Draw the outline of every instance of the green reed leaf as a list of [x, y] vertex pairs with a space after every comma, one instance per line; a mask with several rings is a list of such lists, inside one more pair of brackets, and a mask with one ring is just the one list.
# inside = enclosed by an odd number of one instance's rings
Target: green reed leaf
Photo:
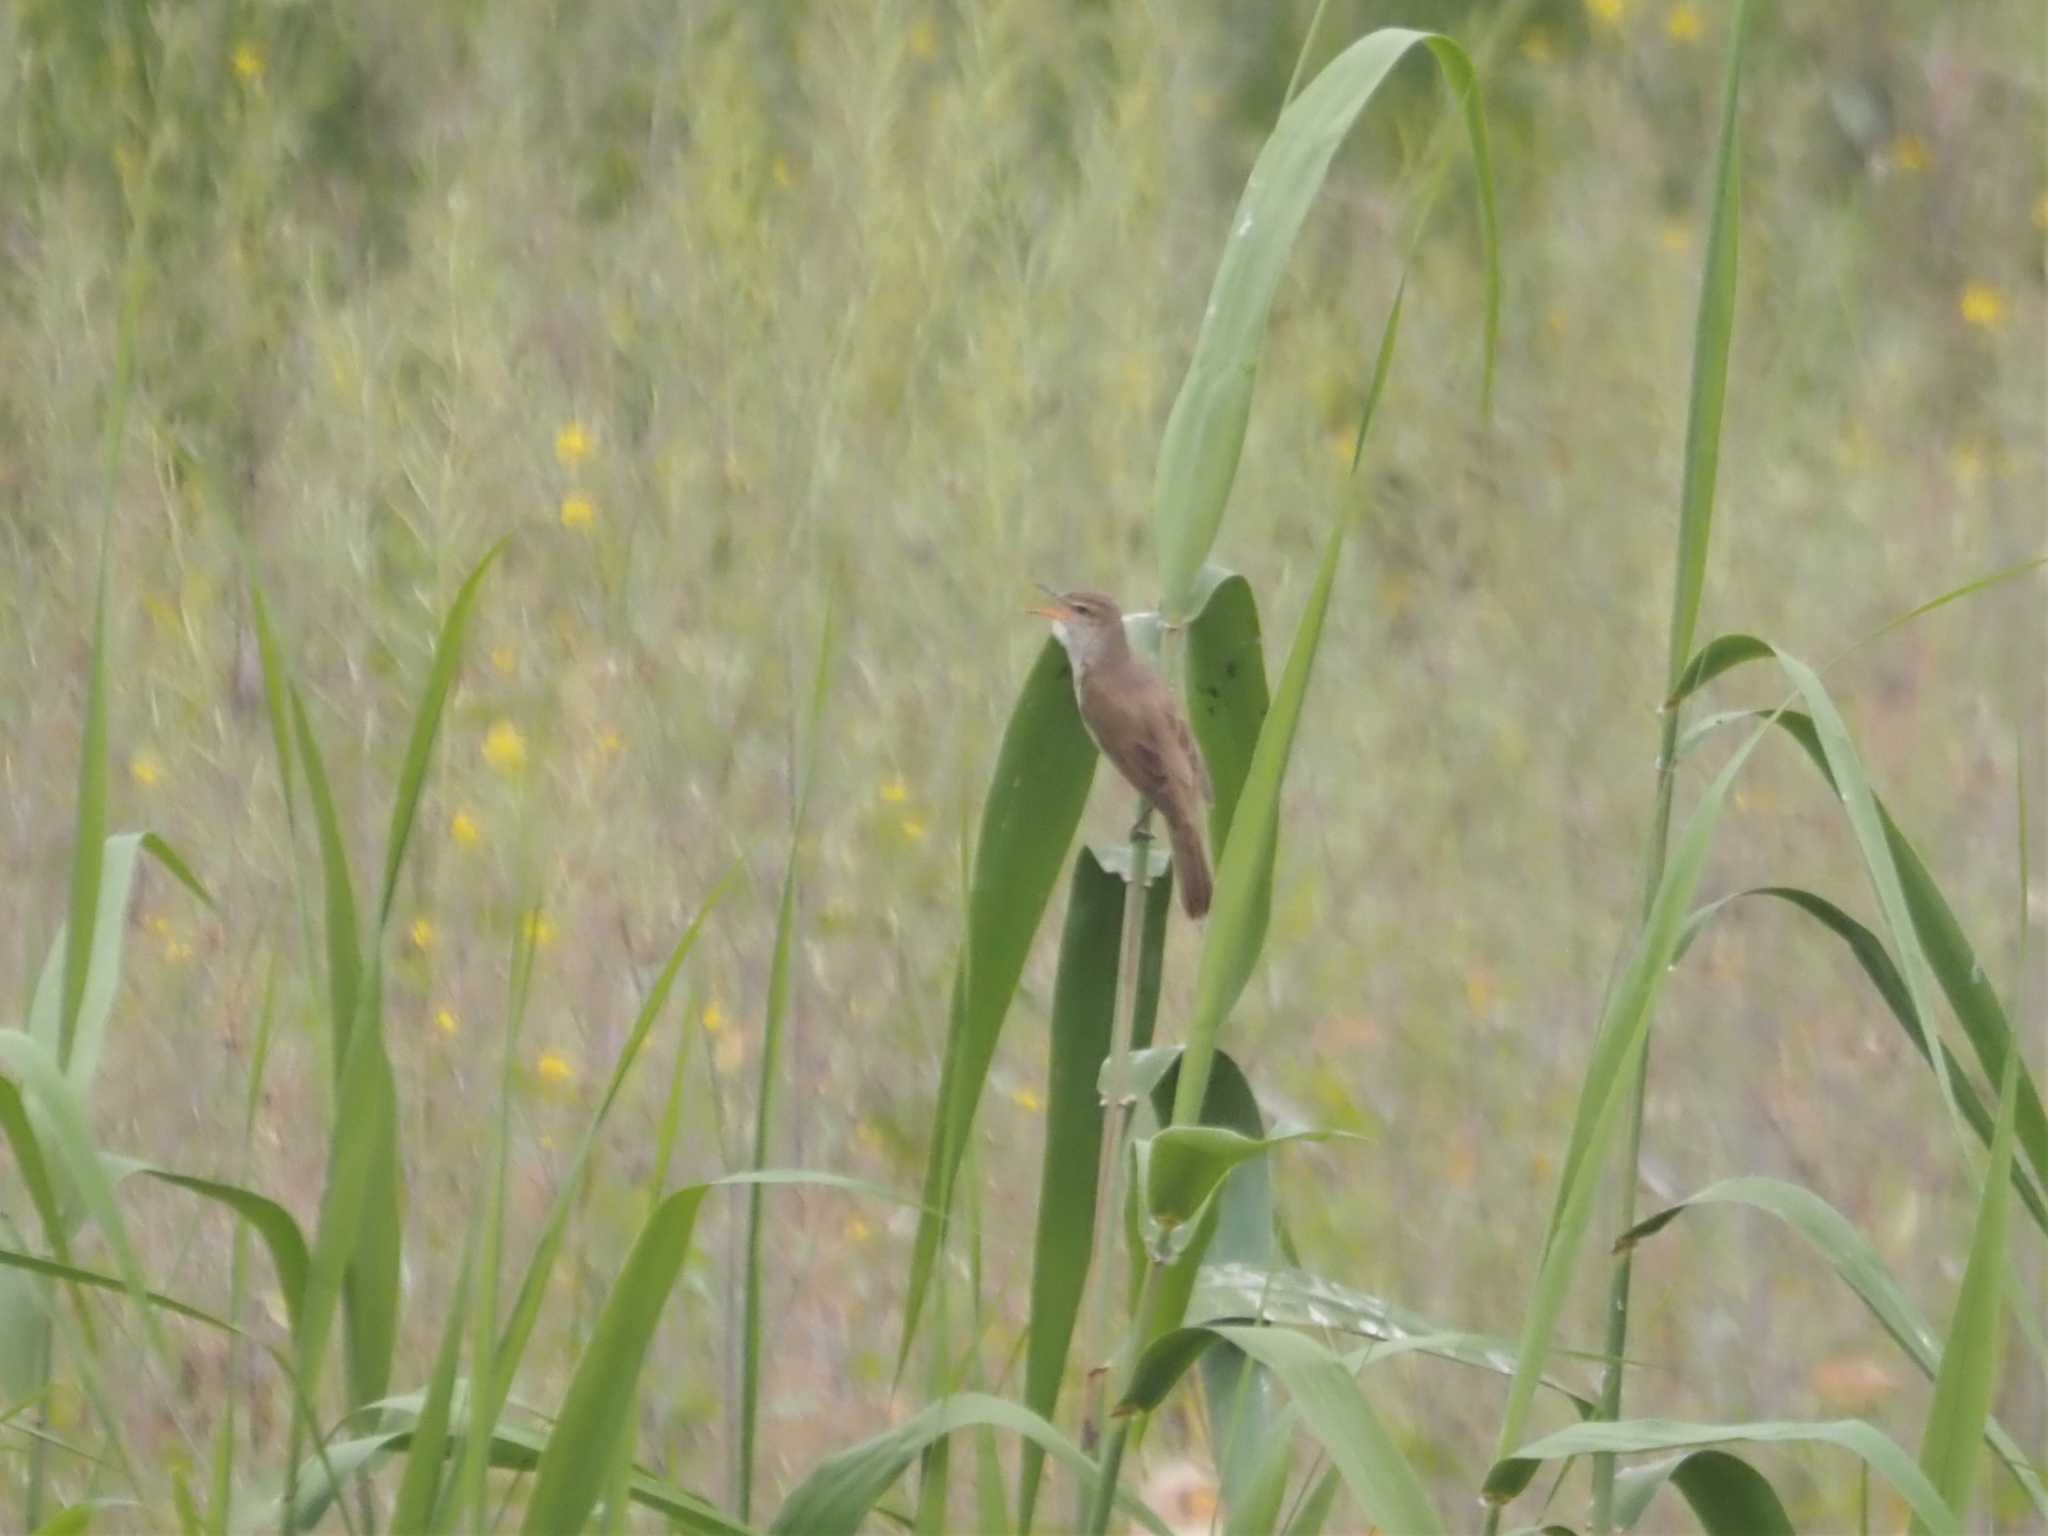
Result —
[[1469, 60], [1457, 43], [1435, 34], [1388, 28], [1364, 36], [1333, 59], [1282, 113], [1248, 179], [1219, 263], [1193, 357], [1165, 428], [1155, 480], [1154, 524], [1161, 569], [1162, 611], [1169, 620], [1184, 620], [1194, 612], [1200, 570], [1213, 547], [1238, 469], [1269, 310], [1298, 235], [1340, 145], [1394, 67], [1419, 44], [1430, 50], [1462, 108], [1477, 176], [1486, 269], [1485, 372], [1489, 395], [1498, 322], [1498, 252], [1491, 160], [1477, 82]]

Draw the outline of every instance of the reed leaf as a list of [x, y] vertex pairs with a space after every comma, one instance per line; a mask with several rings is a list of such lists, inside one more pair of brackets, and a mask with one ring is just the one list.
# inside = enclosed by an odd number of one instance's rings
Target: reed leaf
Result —
[[1489, 395], [1498, 324], [1499, 274], [1491, 159], [1476, 78], [1464, 50], [1441, 35], [1389, 28], [1362, 37], [1333, 59], [1282, 113], [1246, 183], [1219, 265], [1190, 366], [1165, 428], [1155, 480], [1154, 525], [1160, 564], [1163, 615], [1182, 622], [1194, 614], [1201, 568], [1214, 545], [1239, 465], [1269, 309], [1300, 229], [1321, 188], [1336, 151], [1396, 64], [1418, 45], [1428, 48], [1462, 107], [1478, 183], [1486, 271], [1485, 376]]
[[1595, 1454], [1625, 1455], [1731, 1444], [1825, 1444], [1852, 1452], [1896, 1489], [1932, 1532], [1945, 1536], [1961, 1536], [1961, 1520], [1929, 1480], [1898, 1445], [1866, 1421], [1852, 1419], [1815, 1422], [1773, 1421], [1715, 1424], [1653, 1420], [1588, 1422], [1543, 1437], [1498, 1460], [1487, 1476], [1484, 1490], [1489, 1501], [1503, 1504], [1523, 1491], [1546, 1460]]
[[[1633, 1246], [1656, 1234], [1687, 1212], [1701, 1206], [1736, 1205], [1761, 1211], [1785, 1223], [1828, 1262], [1917, 1369], [1932, 1380], [1941, 1370], [1942, 1350], [1933, 1331], [1876, 1251], [1852, 1223], [1819, 1195], [1799, 1185], [1762, 1177], [1739, 1177], [1718, 1182], [1638, 1223], [1617, 1240], [1617, 1247]], [[2048, 1491], [2017, 1443], [1994, 1418], [1987, 1418], [1983, 1433], [2044, 1519], [2048, 1519]]]
[[1975, 1229], [1923, 1436], [1920, 1465], [1951, 1508], [1961, 1514], [1969, 1509], [1981, 1447], [2003, 1363], [2003, 1349], [2010, 1176], [2013, 1152], [2018, 1052], [2008, 1056], [1993, 1139], [1984, 1177]]
[[1761, 738], [1761, 727], [1724, 766], [1691, 813], [1667, 862], [1625, 970], [1609, 995], [1581, 1090], [1559, 1185], [1532, 1289], [1498, 1443], [1497, 1459], [1506, 1457], [1520, 1441], [1583, 1240], [1626, 1088], [1635, 1081], [1654, 1006], [1678, 943], [1728, 789]]
[[472, 1276], [473, 1254], [467, 1242], [454, 1289], [450, 1297], [434, 1364], [409, 1447], [406, 1464], [392, 1509], [391, 1528], [394, 1532], [426, 1532], [435, 1528], [434, 1513], [450, 1444], [450, 1418], [462, 1348]]
[[[1083, 847], [1076, 856], [1053, 991], [1043, 1153], [1031, 1274], [1023, 1404], [1042, 1418], [1053, 1421], [1091, 1262], [1103, 1108], [1097, 1082], [1109, 1054], [1117, 988], [1126, 880], [1106, 870], [1092, 849]], [[1028, 1438], [1020, 1448], [1017, 1528], [1030, 1530], [1046, 1451]], [[1144, 952], [1155, 968], [1163, 949], [1172, 882], [1157, 879], [1149, 888]], [[1136, 1032], [1149, 1038], [1151, 1018], [1142, 994]]]
[[1645, 1468], [1634, 1468], [1616, 1478], [1615, 1519], [1619, 1529], [1633, 1529], [1657, 1491], [1668, 1483], [1684, 1497], [1705, 1536], [1797, 1536], [1796, 1529], [1768, 1480], [1740, 1457], [1720, 1450], [1706, 1448]]
[[916, 1333], [950, 1207], [953, 1185], [1009, 1006], [1036, 931], [1085, 808], [1097, 756], [1074, 701], [1070, 663], [1058, 642], [1048, 638], [1020, 693], [999, 748], [973, 859], [964, 950], [953, 989], [932, 1142], [927, 1157], [918, 1227], [913, 1246], [896, 1367], [899, 1377]]
[[1426, 1533], [1445, 1529], [1420, 1479], [1387, 1432], [1343, 1360], [1314, 1340], [1286, 1329], [1213, 1323], [1175, 1330], [1151, 1342], [1137, 1363], [1118, 1413], [1152, 1411], [1182, 1375], [1217, 1339], [1229, 1342], [1269, 1370], [1285, 1389], [1302, 1422], [1322, 1445], [1370, 1522], [1390, 1531]]
[[[1044, 1418], [1015, 1403], [984, 1394], [960, 1392], [933, 1403], [897, 1427], [822, 1460], [786, 1500], [769, 1529], [780, 1536], [854, 1536], [878, 1500], [924, 1450], [957, 1431], [988, 1425], [1032, 1441], [1090, 1485], [1096, 1473], [1093, 1461]], [[1168, 1526], [1139, 1500], [1120, 1493], [1119, 1504], [1155, 1536], [1171, 1536]]]

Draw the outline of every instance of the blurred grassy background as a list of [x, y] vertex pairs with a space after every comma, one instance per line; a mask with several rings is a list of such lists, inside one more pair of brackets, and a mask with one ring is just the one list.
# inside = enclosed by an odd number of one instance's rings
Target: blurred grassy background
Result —
[[[917, 1183], [959, 916], [959, 845], [1040, 627], [1018, 613], [1033, 578], [1147, 596], [1151, 462], [1238, 189], [1278, 105], [1312, 6], [1063, 4], [322, 6], [23, 2], [3, 12], [0, 262], [0, 583], [4, 972], [20, 997], [60, 917], [125, 230], [144, 217], [137, 407], [121, 454], [113, 615], [117, 822], [162, 831], [223, 897], [218, 921], [154, 879], [97, 1109], [110, 1145], [196, 1172], [225, 1172], [265, 968], [281, 954], [287, 981], [254, 1178], [305, 1216], [316, 1205], [324, 1057], [298, 949], [281, 803], [262, 713], [237, 691], [248, 645], [233, 529], [261, 568], [367, 858], [440, 611], [489, 540], [519, 534], [488, 586], [403, 897], [389, 1007], [409, 1162], [408, 1383], [424, 1370], [484, 1141], [515, 912], [545, 897], [514, 1215], [528, 1233], [652, 966], [736, 854], [752, 872], [694, 964], [685, 1038], [709, 1047], [691, 1096], [685, 1172], [719, 1172], [741, 1145], [791, 796], [789, 747], [825, 592], [838, 591], [844, 643], [806, 866], [785, 1162]], [[1348, 557], [1290, 787], [1269, 955], [1226, 1042], [1282, 1104], [1375, 1141], [1288, 1155], [1279, 1190], [1307, 1265], [1466, 1327], [1515, 1331], [1598, 997], [1638, 896], [1722, 16], [1705, 3], [1337, 4], [1317, 60], [1372, 24], [1441, 25], [1479, 50], [1498, 163], [1508, 286], [1496, 421], [1478, 419], [1478, 239], [1456, 177], [1420, 250], [1399, 359], [1362, 482], [1375, 511]], [[1817, 662], [1920, 601], [2044, 546], [2044, 13], [2019, 0], [1950, 9], [1884, 0], [1767, 10], [1751, 53], [1741, 298], [1706, 627], [1758, 632]], [[1864, 1226], [1936, 1320], [1947, 1315], [1969, 1215], [1931, 1081], [1835, 946], [1745, 911], [1715, 926], [1679, 979], [1655, 1047], [1647, 1148], [1653, 1200], [1744, 1171], [1803, 1180]], [[1288, 633], [1322, 532], [1350, 496], [1349, 435], [1409, 225], [1434, 88], [1417, 65], [1406, 100], [1345, 150], [1282, 293], [1222, 558], [1253, 577], [1274, 636]], [[2015, 753], [2044, 774], [2041, 588], [2019, 582], [1890, 637], [1831, 674], [1875, 777], [2011, 994], [2019, 990]], [[1640, 1259], [1632, 1410], [1720, 1418], [1860, 1412], [1913, 1444], [1927, 1394], [1814, 1261], [1732, 1214], [1681, 1226]], [[885, 1411], [905, 1233], [824, 1195], [776, 1194], [764, 1437], [770, 1487]], [[985, 1115], [988, 1271], [1018, 1318], [1037, 1159], [1048, 953], [1027, 977]], [[1868, 909], [1850, 845], [1807, 768], [1774, 746], [1746, 780], [1714, 888], [1789, 877]], [[637, 1221], [662, 1073], [621, 1113], [520, 1396], [547, 1404]], [[642, 1450], [712, 1487], [725, 1463], [719, 1264], [667, 1322]], [[1475, 1483], [1494, 1422], [1495, 1385], [1400, 1364], [1378, 1395], [1451, 1501]], [[226, 1230], [165, 1201], [137, 1209], [155, 1283], [184, 1296], [225, 1293]], [[169, 1460], [209, 1428], [220, 1356], [194, 1336], [178, 1418], [136, 1427]], [[1765, 1456], [1782, 1490], [1842, 1511], [1840, 1468]], [[1189, 936], [1177, 934], [1164, 1020], [1187, 1001]], [[2022, 1440], [2042, 1430], [2039, 1392], [2001, 1409]], [[1113, 836], [1128, 808], [1102, 787], [1091, 828]]]

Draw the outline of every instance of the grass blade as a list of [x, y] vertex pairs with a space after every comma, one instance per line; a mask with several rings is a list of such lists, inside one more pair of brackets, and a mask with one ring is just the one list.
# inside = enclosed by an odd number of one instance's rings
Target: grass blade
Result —
[[1478, 180], [1486, 269], [1485, 375], [1490, 386], [1498, 317], [1498, 255], [1491, 162], [1476, 79], [1463, 49], [1440, 35], [1390, 28], [1362, 37], [1333, 59], [1283, 112], [1250, 174], [1223, 251], [1193, 357], [1164, 431], [1154, 490], [1154, 525], [1161, 566], [1162, 611], [1169, 620], [1184, 620], [1194, 613], [1200, 571], [1215, 542], [1239, 464], [1269, 309], [1297, 237], [1339, 146], [1395, 65], [1419, 44], [1429, 48], [1462, 106]]
[[899, 1376], [914, 1340], [946, 1221], [958, 1168], [1009, 1006], [1035, 933], [1085, 808], [1097, 756], [1074, 701], [1070, 663], [1058, 641], [1048, 639], [1025, 682], [1003, 736], [982, 817], [969, 891], [965, 951], [954, 984], [933, 1138], [924, 1175], [919, 1223], [913, 1247], [896, 1368]]
[[1696, 317], [1682, 478], [1676, 576], [1668, 652], [1668, 680], [1674, 692], [1692, 647], [1703, 590], [1709, 545], [1735, 308], [1739, 256], [1740, 162], [1739, 104], [1742, 63], [1750, 7], [1747, 0], [1740, 0], [1732, 28], [1722, 96], [1713, 199], [1708, 225], [1707, 250]]
[[1626, 1087], [1634, 1081], [1654, 1005], [1673, 956], [1729, 787], [1762, 737], [1760, 728], [1727, 763], [1694, 808], [1665, 867], [1629, 962], [1607, 1002], [1580, 1097], [1525, 1323], [1498, 1443], [1497, 1458], [1504, 1458], [1519, 1443], [1585, 1232]]
[[449, 610], [437, 640], [425, 688], [414, 712], [412, 729], [402, 761], [387, 845], [386, 862], [378, 915], [378, 928], [387, 925], [422, 789], [446, 703], [460, 668], [464, 640], [482, 580], [509, 540], [501, 539], [485, 553], [463, 584]]
[[454, 1291], [450, 1298], [436, 1359], [408, 1452], [407, 1462], [392, 1510], [391, 1529], [398, 1533], [430, 1531], [449, 1444], [449, 1423], [465, 1325], [472, 1274], [472, 1254], [466, 1246]]
[[77, 1023], [83, 1005], [99, 915], [107, 819], [108, 733], [106, 690], [106, 619], [111, 508], [111, 451], [108, 528], [103, 530], [97, 576], [91, 660], [89, 664], [80, 755], [79, 783], [74, 816], [74, 839], [69, 908], [55, 1058], [60, 1071], [69, 1067]]
[[1920, 1465], [1952, 1509], [1967, 1513], [1984, 1434], [2001, 1369], [2010, 1174], [2013, 1150], [2018, 1057], [2016, 1051], [2008, 1059], [1972, 1244], [1923, 1437]]
[[[777, 914], [758, 1081], [752, 1168], [757, 1171], [769, 1165], [781, 1085], [782, 1047], [790, 1001], [792, 953], [795, 941], [800, 851], [814, 782], [835, 642], [835, 618], [828, 602], [820, 637], [812, 689], [804, 727], [803, 757], [798, 772], [789, 851]], [[742, 1522], [750, 1518], [760, 1378], [762, 1282], [761, 1265], [764, 1190], [759, 1185], [749, 1190], [745, 1242], [737, 1446], [736, 1511]]]
[[[665, 1008], [683, 964], [696, 945], [706, 922], [739, 872], [736, 865], [720, 879], [674, 947], [634, 1021], [603, 1094], [562, 1181], [527, 1266], [508, 1319], [489, 1356], [491, 1369], [472, 1385], [473, 1399], [482, 1406], [472, 1412], [471, 1464], [465, 1468], [471, 1496], [480, 1489], [487, 1447], [538, 1318], [570, 1217], [578, 1201], [594, 1145], [651, 1030]], [[496, 1325], [495, 1305], [479, 1307], [478, 1325], [485, 1340]], [[495, 1255], [496, 1243], [487, 1225], [484, 1252], [488, 1259]], [[486, 1269], [478, 1290], [487, 1299], [494, 1292]], [[473, 1497], [464, 1507], [474, 1508]]]
[[895, 1198], [863, 1182], [829, 1174], [773, 1170], [738, 1174], [711, 1183], [688, 1186], [663, 1199], [642, 1228], [585, 1347], [537, 1466], [523, 1528], [531, 1536], [581, 1529], [601, 1494], [621, 1436], [632, 1435], [631, 1406], [651, 1337], [686, 1256], [699, 1206], [710, 1189], [740, 1185], [815, 1185]]
[[534, 1536], [581, 1529], [597, 1502], [619, 1436], [630, 1433], [629, 1407], [649, 1340], [688, 1249], [698, 1210], [709, 1187], [697, 1184], [665, 1198], [640, 1233], [584, 1351], [536, 1470], [522, 1530]]

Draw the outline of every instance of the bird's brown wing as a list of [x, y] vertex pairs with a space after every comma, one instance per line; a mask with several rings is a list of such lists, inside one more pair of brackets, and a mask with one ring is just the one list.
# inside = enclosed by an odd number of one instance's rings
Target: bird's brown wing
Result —
[[1195, 783], [1204, 802], [1214, 804], [1213, 785], [1206, 761], [1185, 715], [1177, 707], [1171, 716], [1174, 730], [1191, 766]]

